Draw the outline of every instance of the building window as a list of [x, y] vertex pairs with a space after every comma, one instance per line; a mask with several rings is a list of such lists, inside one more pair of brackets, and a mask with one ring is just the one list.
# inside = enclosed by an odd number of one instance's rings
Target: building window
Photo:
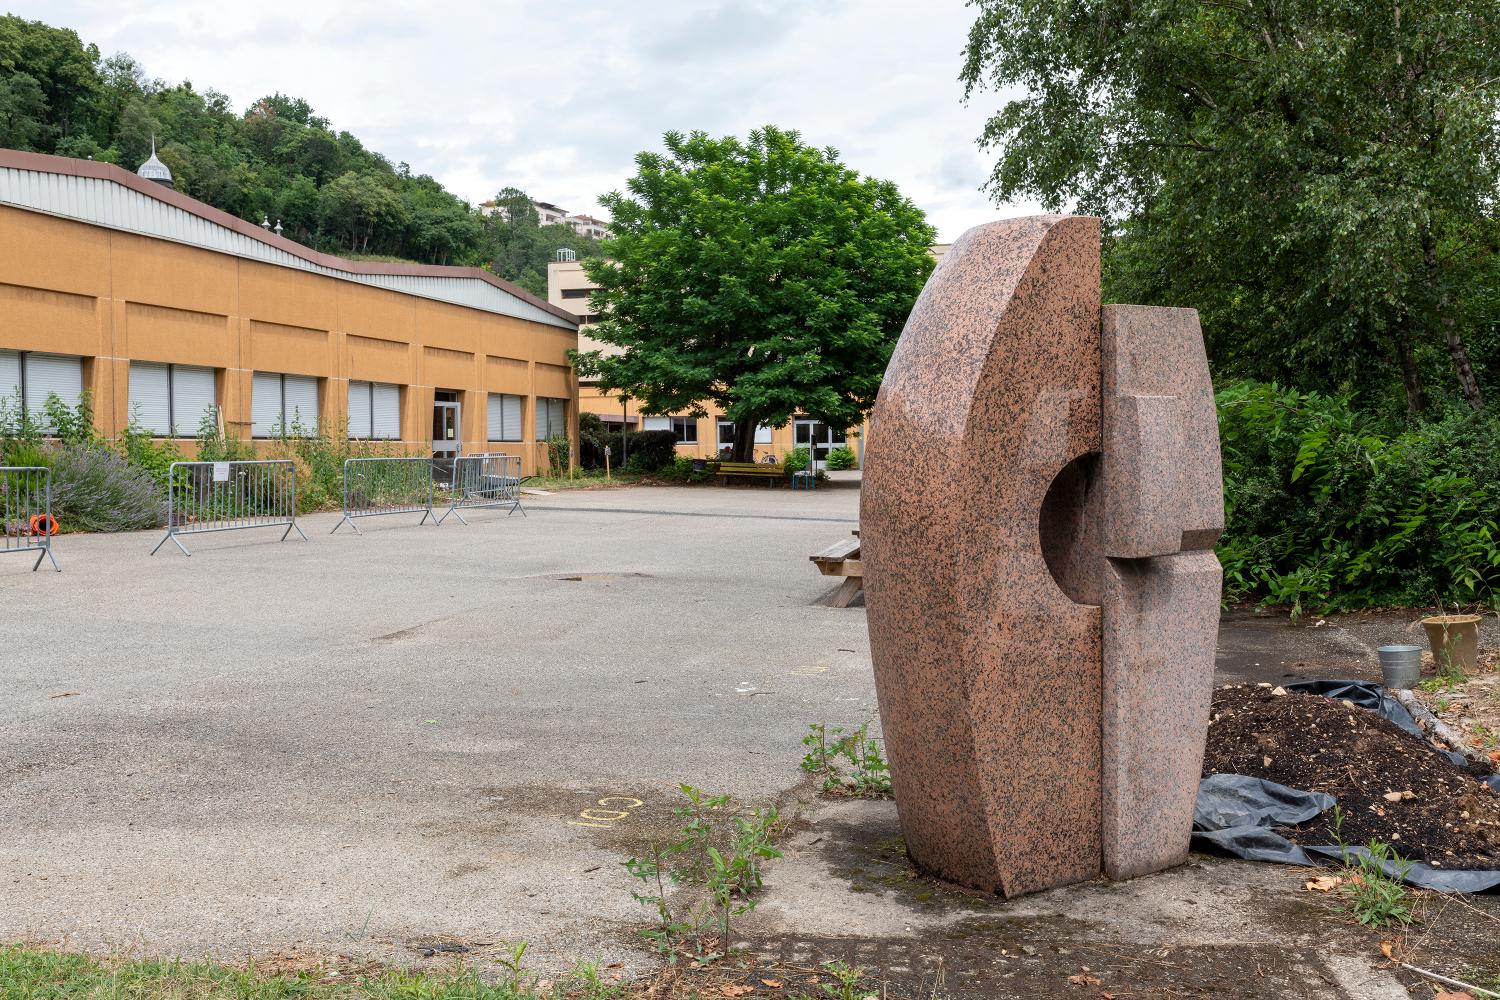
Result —
[[649, 416], [644, 418], [644, 431], [673, 431], [678, 444], [695, 444], [698, 440], [696, 418], [677, 416]]
[[352, 380], [349, 384], [349, 401], [348, 435], [350, 439], [395, 440], [400, 438], [400, 388], [396, 385]]
[[81, 400], [83, 390], [82, 359], [78, 357], [30, 352], [0, 351], [0, 404], [5, 411], [18, 417], [22, 411], [46, 434], [56, 433], [56, 428], [46, 415], [46, 403], [50, 395], [56, 395], [63, 404], [75, 408]]
[[[518, 442], [522, 440], [523, 396], [508, 394], [488, 394], [488, 415], [487, 439], [493, 441], [509, 441]], [[541, 414], [541, 406], [539, 401], [539, 418]]]
[[132, 361], [129, 368], [128, 392], [131, 422], [157, 437], [195, 437], [205, 420], [216, 422], [217, 410], [215, 370], [203, 367]]
[[568, 436], [567, 413], [567, 400], [559, 398], [536, 397], [536, 440], [540, 441], [555, 437]]
[[598, 290], [594, 288], [566, 288], [561, 290], [561, 297], [565, 299], [586, 299], [592, 292]]
[[284, 436], [315, 436], [318, 432], [318, 379], [310, 376], [254, 372], [252, 386], [252, 438], [266, 438]]
[[845, 435], [843, 431], [834, 430], [824, 423], [806, 418], [799, 418], [794, 422], [795, 432], [795, 443], [800, 446], [819, 447], [835, 447], [845, 445]]
[[[718, 442], [721, 446], [732, 447], [734, 440], [734, 422], [721, 418], [718, 421]], [[769, 426], [757, 425], [754, 436], [754, 443], [758, 445], [768, 445], [772, 443], [772, 430]]]

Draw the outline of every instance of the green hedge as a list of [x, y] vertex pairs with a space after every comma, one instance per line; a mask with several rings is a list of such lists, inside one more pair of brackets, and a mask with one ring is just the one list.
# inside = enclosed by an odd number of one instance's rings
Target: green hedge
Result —
[[1430, 607], [1446, 602], [1495, 604], [1500, 577], [1500, 533], [1495, 489], [1500, 488], [1500, 421], [1493, 416], [1458, 414], [1407, 429], [1390, 429], [1354, 412], [1344, 400], [1247, 381], [1226, 387], [1217, 394], [1226, 504], [1226, 530], [1218, 549], [1228, 599], [1255, 598], [1301, 610], [1401, 605]]

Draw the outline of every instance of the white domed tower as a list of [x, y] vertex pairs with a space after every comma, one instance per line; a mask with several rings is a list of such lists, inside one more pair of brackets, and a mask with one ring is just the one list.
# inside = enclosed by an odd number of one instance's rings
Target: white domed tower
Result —
[[151, 154], [147, 160], [141, 164], [137, 171], [138, 176], [163, 185], [168, 188], [174, 188], [174, 182], [170, 169], [156, 156], [155, 138], [153, 135]]

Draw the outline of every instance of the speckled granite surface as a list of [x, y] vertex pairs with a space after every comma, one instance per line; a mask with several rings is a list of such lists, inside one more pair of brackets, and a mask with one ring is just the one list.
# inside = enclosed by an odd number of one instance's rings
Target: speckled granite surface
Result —
[[1183, 862], [1188, 851], [1193, 810], [1209, 716], [1222, 570], [1211, 548], [1223, 528], [1222, 476], [1212, 387], [1196, 311], [1111, 304], [1103, 308], [1101, 348], [1103, 401], [1102, 544], [1107, 558], [1102, 608], [1103, 866], [1110, 878], [1133, 877]]
[[[962, 236], [924, 289], [896, 349], [871, 420], [862, 491], [861, 536], [877, 691], [907, 849], [920, 866], [953, 881], [1011, 896], [1093, 877], [1100, 869], [1100, 676], [1098, 607], [1075, 603], [1055, 582], [1042, 552], [1038, 515], [1053, 479], [1074, 460], [1098, 451], [1100, 438], [1098, 221], [1074, 217], [1032, 217], [982, 226]], [[1086, 497], [1090, 479], [1080, 473], [1073, 488], [1053, 505], [1062, 523]]]
[[[1110, 307], [1102, 341], [1097, 219], [1048, 216], [1005, 221], [973, 229], [955, 244], [924, 290], [898, 343], [871, 419], [863, 477], [861, 531], [869, 625], [883, 727], [906, 846], [918, 865], [954, 882], [1011, 896], [1096, 877], [1103, 866], [1125, 876], [1177, 860], [1182, 772], [1201, 757], [1203, 737], [1193, 717], [1167, 717], [1198, 704], [1201, 684], [1211, 685], [1212, 625], [1206, 666], [1195, 660], [1218, 600], [1203, 604], [1218, 566], [1180, 548], [1209, 548], [1222, 523], [1216, 432], [1201, 345], [1191, 311]], [[1212, 466], [1184, 456], [1211, 445]]]

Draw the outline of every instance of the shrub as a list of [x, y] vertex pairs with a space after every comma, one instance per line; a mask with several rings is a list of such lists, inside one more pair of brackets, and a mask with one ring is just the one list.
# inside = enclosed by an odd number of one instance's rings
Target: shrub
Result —
[[171, 464], [182, 459], [180, 451], [170, 440], [156, 440], [148, 430], [140, 426], [133, 414], [132, 419], [119, 441], [119, 452], [131, 465], [141, 468], [151, 474], [164, 492], [168, 482]]
[[711, 461], [697, 460], [703, 462], [702, 468], [695, 468], [695, 459], [676, 455], [673, 460], [662, 467], [655, 475], [660, 479], [673, 482], [709, 482], [715, 477], [715, 466]]
[[620, 456], [628, 451], [627, 471], [639, 473], [654, 473], [676, 459], [676, 436], [673, 431], [618, 432], [609, 436], [609, 442], [612, 447], [612, 461], [618, 462]]
[[44, 402], [43, 407], [48, 423], [52, 429], [51, 435], [65, 445], [96, 443], [99, 439], [94, 427], [91, 390], [83, 390], [76, 405], [69, 406], [55, 393], [49, 393]]
[[792, 473], [807, 470], [811, 457], [809, 449], [804, 446], [799, 446], [787, 453], [784, 460], [783, 467], [785, 475], [790, 477]]
[[1491, 415], [1458, 414], [1410, 429], [1391, 431], [1359, 415], [1344, 400], [1249, 382], [1226, 387], [1218, 395], [1227, 528], [1218, 550], [1228, 599], [1259, 596], [1264, 602], [1288, 604], [1296, 614], [1309, 607], [1339, 609], [1386, 605], [1432, 605], [1440, 602], [1493, 603], [1500, 578], [1500, 529], [1497, 525], [1495, 483], [1500, 482], [1500, 422]]
[[595, 413], [581, 412], [579, 416], [579, 465], [586, 469], [604, 468], [603, 450], [608, 442], [609, 435], [600, 417]]
[[197, 437], [197, 460], [219, 462], [254, 459], [255, 455], [254, 449], [252, 445], [235, 436], [223, 433], [219, 427], [216, 413], [211, 410], [206, 412], [200, 420]]
[[553, 476], [563, 476], [568, 474], [570, 467], [570, 458], [572, 449], [570, 439], [565, 435], [555, 435], [546, 439], [545, 446], [548, 465], [548, 473]]
[[826, 468], [833, 471], [842, 471], [855, 468], [857, 461], [856, 453], [850, 448], [841, 446], [833, 449], [829, 452], [826, 461]]
[[120, 454], [97, 443], [65, 445], [52, 455], [53, 512], [62, 527], [72, 530], [107, 531], [141, 530], [159, 526], [163, 520], [165, 494], [150, 472], [132, 465]]

